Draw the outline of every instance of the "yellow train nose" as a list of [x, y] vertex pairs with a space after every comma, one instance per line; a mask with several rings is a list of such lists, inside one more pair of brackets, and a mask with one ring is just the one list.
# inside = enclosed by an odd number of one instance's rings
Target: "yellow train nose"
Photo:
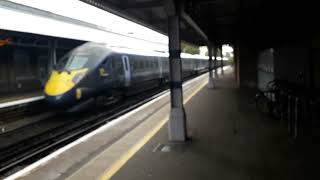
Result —
[[88, 70], [86, 69], [79, 69], [81, 70], [76, 70], [69, 72], [64, 72], [64, 71], [59, 73], [58, 71], [52, 71], [52, 73], [49, 80], [48, 81], [45, 86], [45, 94], [49, 96], [55, 96], [60, 95], [72, 89], [75, 85], [74, 81], [73, 83], [73, 78], [77, 75], [81, 73], [84, 73]]
[[72, 79], [70, 79], [70, 75], [66, 72], [64, 72], [58, 73], [57, 71], [53, 71], [48, 82], [47, 83], [45, 87], [45, 93], [50, 96], [55, 96], [60, 95], [68, 91], [74, 87], [74, 85], [72, 81]]

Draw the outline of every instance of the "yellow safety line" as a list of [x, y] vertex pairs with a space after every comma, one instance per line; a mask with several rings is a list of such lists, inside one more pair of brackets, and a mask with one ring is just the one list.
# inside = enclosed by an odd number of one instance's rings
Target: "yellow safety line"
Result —
[[162, 127], [168, 120], [169, 119], [167, 115], [164, 119], [162, 119], [160, 123], [154, 128], [150, 131], [139, 141], [132, 147], [118, 160], [106, 171], [100, 179], [102, 180], [106, 180], [111, 178], [126, 162], [150, 140]]
[[[103, 180], [107, 180], [111, 178], [130, 158], [138, 151], [155, 135], [164, 125], [169, 119], [169, 116], [166, 116], [166, 117], [162, 119], [156, 127], [155, 127], [150, 131], [139, 141], [132, 147], [122, 156], [115, 162], [114, 162], [112, 166], [104, 172], [100, 179]], [[185, 99], [184, 104], [188, 102], [192, 97], [204, 87], [207, 82], [203, 82], [189, 97]]]

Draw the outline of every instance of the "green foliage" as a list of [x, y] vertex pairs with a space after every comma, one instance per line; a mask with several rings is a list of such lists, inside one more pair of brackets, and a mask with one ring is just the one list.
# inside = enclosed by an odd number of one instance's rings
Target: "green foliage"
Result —
[[217, 53], [216, 53], [219, 58], [221, 55], [221, 49], [219, 48], [217, 48]]
[[181, 48], [182, 52], [192, 54], [199, 54], [200, 52], [199, 47], [197, 46], [192, 45], [184, 42], [181, 43]]
[[232, 54], [233, 53], [227, 52], [225, 56], [226, 57], [227, 57], [230, 63], [233, 64], [234, 64], [234, 58]]

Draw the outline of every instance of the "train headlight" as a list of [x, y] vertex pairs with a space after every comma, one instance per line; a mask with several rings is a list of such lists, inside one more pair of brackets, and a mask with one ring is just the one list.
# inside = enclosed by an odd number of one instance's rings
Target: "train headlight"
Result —
[[75, 84], [79, 83], [81, 80], [81, 78], [82, 80], [85, 75], [85, 73], [80, 73], [76, 74], [72, 79], [72, 82]]
[[82, 97], [82, 93], [81, 89], [77, 88], [76, 91], [76, 99], [78, 100]]

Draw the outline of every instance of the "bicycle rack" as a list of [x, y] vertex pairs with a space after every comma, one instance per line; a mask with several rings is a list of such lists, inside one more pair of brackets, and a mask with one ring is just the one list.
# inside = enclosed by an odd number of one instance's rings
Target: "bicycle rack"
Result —
[[[272, 113], [276, 113], [274, 117], [279, 118], [281, 122], [287, 121], [287, 132], [289, 137], [293, 140], [297, 140], [298, 138], [306, 133], [311, 133], [310, 129], [314, 128], [312, 123], [318, 123], [314, 120], [320, 116], [320, 112], [316, 110], [320, 108], [320, 98], [317, 102], [313, 92], [306, 88], [301, 86], [284, 81], [278, 80], [280, 81], [274, 80], [269, 82], [264, 93], [266, 99], [271, 107]], [[320, 128], [320, 121], [318, 124]]]

